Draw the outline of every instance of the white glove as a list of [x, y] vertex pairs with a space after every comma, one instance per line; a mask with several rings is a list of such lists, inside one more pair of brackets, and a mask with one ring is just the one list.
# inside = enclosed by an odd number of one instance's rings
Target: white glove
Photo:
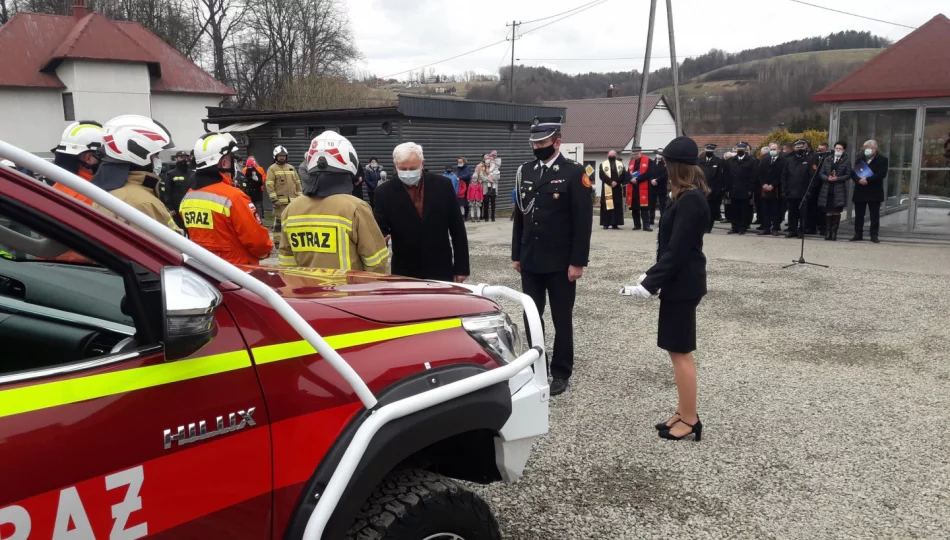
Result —
[[621, 289], [620, 294], [624, 296], [632, 296], [642, 298], [649, 298], [653, 295], [641, 285], [636, 285], [634, 286], [625, 286]]

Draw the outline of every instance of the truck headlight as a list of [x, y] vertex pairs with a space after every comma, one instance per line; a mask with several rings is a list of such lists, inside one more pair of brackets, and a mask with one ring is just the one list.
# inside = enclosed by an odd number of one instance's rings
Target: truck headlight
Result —
[[513, 324], [506, 313], [496, 313], [488, 315], [463, 318], [462, 323], [464, 329], [477, 341], [497, 360], [504, 363], [510, 362], [524, 352], [517, 325]]

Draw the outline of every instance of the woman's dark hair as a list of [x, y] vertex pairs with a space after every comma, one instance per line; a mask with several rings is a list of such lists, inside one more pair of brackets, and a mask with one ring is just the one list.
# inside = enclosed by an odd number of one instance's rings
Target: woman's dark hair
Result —
[[672, 195], [674, 199], [678, 198], [683, 192], [694, 189], [700, 190], [704, 195], [708, 195], [710, 191], [706, 183], [704, 174], [698, 166], [672, 161], [667, 161], [667, 172], [670, 183]]
[[378, 161], [376, 157], [370, 157], [369, 160], [370, 163], [374, 161], [375, 161], [379, 162]]
[[837, 141], [834, 146], [842, 145], [843, 149], [847, 150], [848, 145], [847, 144], [845, 141]]

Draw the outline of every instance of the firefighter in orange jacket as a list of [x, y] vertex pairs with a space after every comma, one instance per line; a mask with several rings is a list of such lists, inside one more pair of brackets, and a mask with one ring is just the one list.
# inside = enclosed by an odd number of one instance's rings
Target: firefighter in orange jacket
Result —
[[[99, 152], [103, 147], [104, 130], [101, 124], [93, 121], [72, 122], [64, 131], [59, 145], [52, 149], [54, 156], [54, 164], [90, 182], [99, 166]], [[92, 201], [74, 190], [62, 184], [56, 183], [54, 188], [91, 206]]]
[[273, 246], [269, 231], [263, 226], [249, 197], [238, 188], [229, 184], [234, 172], [233, 154], [237, 152], [237, 141], [228, 133], [209, 133], [199, 138], [194, 149], [196, 167], [193, 190], [189, 191], [181, 202], [180, 211], [191, 240], [233, 264], [256, 265], [271, 254]]

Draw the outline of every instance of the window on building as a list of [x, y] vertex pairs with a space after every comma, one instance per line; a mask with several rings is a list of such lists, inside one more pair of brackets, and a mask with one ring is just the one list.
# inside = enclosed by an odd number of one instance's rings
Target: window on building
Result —
[[278, 138], [293, 138], [297, 137], [298, 131], [296, 127], [282, 127], [278, 129]]
[[353, 136], [357, 135], [357, 126], [341, 126], [339, 132], [343, 136]]
[[323, 126], [307, 126], [307, 137], [312, 139], [316, 137], [323, 133], [327, 129]]
[[75, 121], [75, 113], [73, 95], [72, 93], [63, 93], [62, 95], [64, 115], [64, 119], [67, 121]]

